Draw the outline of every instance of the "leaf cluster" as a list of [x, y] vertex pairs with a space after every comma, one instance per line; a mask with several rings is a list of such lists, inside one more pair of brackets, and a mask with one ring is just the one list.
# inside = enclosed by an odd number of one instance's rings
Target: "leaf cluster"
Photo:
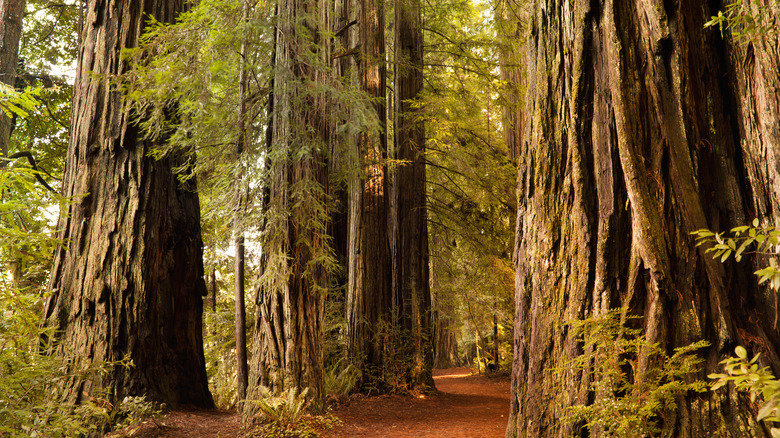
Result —
[[261, 387], [261, 399], [246, 401], [258, 407], [259, 414], [249, 421], [255, 426], [250, 436], [274, 438], [308, 438], [318, 436], [318, 431], [324, 429], [331, 429], [340, 424], [339, 420], [331, 415], [322, 415], [316, 416], [308, 414], [306, 409], [309, 403], [307, 399], [308, 387], [299, 392], [297, 388], [292, 388], [275, 394], [269, 388]]
[[29, 87], [20, 92], [9, 86], [0, 82], [0, 108], [7, 117], [11, 118], [18, 116], [23, 118], [28, 116], [29, 112], [33, 111], [36, 106], [40, 105], [39, 99], [41, 92], [41, 88], [34, 89]]
[[591, 382], [589, 388], [595, 398], [593, 402], [569, 407], [566, 422], [581, 423], [592, 432], [598, 430], [605, 437], [635, 437], [654, 436], [659, 432], [658, 421], [663, 412], [677, 410], [676, 399], [689, 391], [706, 392], [707, 386], [705, 382], [694, 378], [703, 360], [695, 352], [710, 345], [705, 341], [700, 341], [678, 348], [670, 355], [657, 343], [648, 342], [639, 329], [632, 329], [626, 326], [626, 321], [637, 318], [632, 316], [620, 317], [625, 313], [625, 309], [615, 309], [601, 315], [568, 323], [582, 346], [583, 353], [574, 358], [565, 367], [553, 371], [560, 377], [565, 377], [567, 373], [582, 374], [584, 380]]
[[66, 401], [60, 389], [67, 380], [92, 380], [118, 366], [132, 366], [127, 359], [115, 362], [101, 362], [85, 364], [73, 358], [47, 353], [56, 349], [47, 341], [54, 338], [52, 328], [39, 328], [43, 297], [39, 294], [11, 287], [0, 287], [0, 342], [0, 437], [67, 437], [80, 436], [124, 426], [136, 421], [150, 412], [151, 404], [142, 399], [127, 400], [114, 407], [97, 393], [77, 407]]
[[730, 32], [737, 40], [745, 43], [769, 36], [776, 36], [780, 27], [778, 11], [780, 7], [780, 0], [772, 0], [764, 4], [760, 2], [752, 4], [743, 0], [736, 0], [726, 5], [724, 10], [719, 10], [717, 15], [712, 17], [704, 24], [705, 28], [718, 26], [722, 37], [725, 31]]
[[[760, 353], [749, 360], [747, 350], [743, 347], [738, 345], [735, 349], [736, 357], [729, 357], [719, 363], [723, 365], [725, 373], [714, 373], [707, 376], [711, 379], [717, 380], [712, 387], [713, 391], [732, 383], [738, 391], [745, 391], [749, 393], [750, 399], [753, 403], [760, 399], [760, 408], [755, 418], [760, 421], [780, 422], [780, 383], [767, 367], [759, 368], [758, 361]], [[773, 438], [780, 438], [780, 428], [772, 427], [770, 430]]]
[[511, 327], [513, 309], [512, 296], [514, 276], [511, 259], [515, 210], [515, 168], [508, 159], [504, 140], [500, 100], [499, 55], [503, 39], [496, 35], [492, 10], [489, 4], [465, 0], [431, 2], [426, 5], [424, 94], [417, 104], [426, 126], [427, 194], [429, 219], [432, 289], [436, 296], [439, 317], [449, 321], [452, 329], [462, 328], [461, 339], [473, 339], [475, 333], [491, 332], [492, 314], [498, 314], [502, 326]]
[[729, 234], [713, 232], [707, 229], [701, 229], [690, 233], [696, 236], [697, 245], [712, 244], [705, 252], [712, 253], [714, 258], [719, 258], [721, 262], [725, 262], [733, 254], [736, 261], [741, 261], [743, 254], [759, 254], [772, 256], [769, 260], [769, 265], [754, 272], [759, 278], [759, 284], [767, 283], [774, 292], [780, 290], [780, 267], [778, 267], [777, 257], [780, 253], [780, 229], [770, 226], [764, 227], [760, 225], [758, 219], [754, 219], [752, 226], [739, 226], [731, 229]]

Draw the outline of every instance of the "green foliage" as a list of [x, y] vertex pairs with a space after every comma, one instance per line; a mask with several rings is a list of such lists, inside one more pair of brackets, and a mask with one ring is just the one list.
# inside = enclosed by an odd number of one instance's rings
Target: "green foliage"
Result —
[[0, 82], [0, 108], [7, 117], [11, 118], [18, 116], [23, 118], [28, 116], [29, 112], [33, 111], [36, 106], [40, 105], [39, 99], [41, 92], [41, 88], [35, 89], [28, 88], [22, 92], [18, 92], [13, 88]]
[[267, 388], [261, 388], [262, 398], [246, 401], [257, 406], [259, 414], [254, 418], [250, 419], [250, 423], [258, 425], [253, 431], [252, 436], [268, 438], [306, 438], [319, 436], [319, 431], [332, 428], [339, 425], [340, 421], [331, 415], [314, 416], [307, 413], [308, 399], [307, 401], [308, 388], [299, 392], [297, 388], [293, 388], [275, 395]]
[[77, 406], [63, 402], [59, 387], [67, 380], [87, 380], [106, 372], [115, 366], [130, 366], [127, 360], [114, 363], [100, 363], [81, 365], [78, 360], [43, 353], [51, 349], [45, 340], [53, 338], [51, 328], [42, 329], [38, 326], [43, 301], [41, 295], [10, 287], [0, 287], [0, 372], [0, 437], [40, 437], [63, 438], [80, 436], [124, 426], [153, 413], [152, 405], [141, 398], [128, 398], [116, 407], [96, 395]]
[[324, 376], [324, 387], [327, 395], [344, 396], [350, 394], [355, 388], [362, 377], [362, 371], [353, 364], [349, 364], [343, 368], [340, 360], [325, 369]]
[[23, 32], [20, 43], [20, 62], [24, 74], [40, 78], [48, 78], [51, 70], [61, 70], [69, 68], [75, 60], [77, 51], [79, 14], [81, 10], [81, 2], [74, 0], [66, 0], [54, 2], [50, 0], [26, 0], [26, 8], [23, 20]]
[[754, 219], [752, 226], [739, 226], [731, 229], [730, 234], [716, 233], [706, 229], [701, 229], [691, 233], [696, 236], [698, 246], [705, 244], [712, 244], [706, 249], [706, 253], [713, 253], [713, 258], [719, 258], [721, 262], [725, 262], [732, 254], [737, 262], [741, 261], [743, 254], [759, 254], [770, 256], [769, 265], [754, 272], [759, 278], [759, 284], [767, 283], [771, 289], [778, 293], [780, 289], [780, 268], [777, 261], [777, 257], [780, 253], [780, 230], [772, 226], [760, 227], [758, 219]]
[[[758, 219], [754, 219], [751, 226], [739, 226], [731, 229], [728, 235], [703, 229], [692, 232], [697, 238], [697, 246], [705, 244], [712, 245], [705, 251], [713, 253], [713, 257], [725, 262], [733, 254], [736, 261], [740, 261], [743, 255], [748, 253], [769, 256], [769, 265], [754, 272], [759, 280], [759, 284], [767, 283], [776, 295], [780, 289], [780, 272], [777, 262], [777, 257], [780, 253], [780, 230], [772, 226], [761, 227]], [[735, 351], [736, 357], [729, 357], [719, 363], [723, 365], [725, 373], [714, 373], [707, 376], [716, 381], [712, 388], [713, 392], [732, 382], [737, 390], [749, 392], [751, 402], [755, 402], [760, 398], [760, 408], [756, 417], [758, 421], [780, 422], [780, 383], [767, 367], [759, 368], [758, 361], [760, 353], [748, 360], [748, 351], [743, 346], [736, 346]], [[771, 427], [772, 437], [780, 438], [780, 428]]]
[[[723, 387], [732, 382], [737, 390], [749, 393], [751, 402], [755, 403], [760, 397], [761, 403], [756, 418], [760, 421], [780, 422], [780, 383], [767, 367], [759, 368], [758, 361], [760, 353], [748, 360], [748, 353], [744, 347], [738, 346], [735, 350], [736, 357], [729, 357], [719, 363], [723, 365], [725, 373], [712, 373], [708, 377], [717, 381], [712, 387], [713, 391]], [[780, 428], [772, 427], [771, 431], [772, 437], [780, 437]]]
[[701, 341], [676, 349], [671, 356], [656, 343], [648, 342], [638, 329], [629, 329], [621, 319], [622, 309], [616, 309], [602, 315], [569, 323], [572, 331], [582, 344], [583, 352], [564, 367], [553, 371], [562, 379], [569, 373], [577, 374], [582, 373], [583, 380], [591, 382], [589, 389], [596, 399], [591, 403], [570, 407], [565, 421], [582, 424], [592, 433], [598, 430], [602, 436], [623, 438], [653, 436], [659, 432], [658, 423], [659, 417], [665, 412], [676, 410], [676, 399], [689, 391], [706, 392], [706, 382], [694, 378], [702, 361], [695, 352], [708, 346], [707, 342]]
[[746, 2], [742, 0], [736, 0], [726, 5], [724, 10], [719, 10], [718, 14], [705, 23], [705, 28], [718, 26], [722, 37], [725, 30], [731, 33], [738, 41], [748, 42], [769, 36], [776, 36], [780, 27], [778, 20], [780, 9], [780, 0], [771, 0], [764, 4], [760, 2]]

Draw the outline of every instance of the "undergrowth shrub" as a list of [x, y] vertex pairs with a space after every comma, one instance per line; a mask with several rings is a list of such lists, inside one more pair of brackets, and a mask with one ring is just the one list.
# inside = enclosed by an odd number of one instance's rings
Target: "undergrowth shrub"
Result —
[[261, 387], [261, 398], [254, 400], [246, 400], [258, 408], [258, 413], [249, 421], [256, 426], [251, 433], [253, 437], [276, 438], [307, 438], [319, 436], [319, 431], [331, 429], [340, 424], [339, 420], [331, 415], [313, 415], [308, 412], [308, 388], [299, 391], [295, 388], [275, 394], [269, 388]]
[[[706, 392], [707, 386], [706, 382], [693, 378], [702, 360], [696, 355], [696, 351], [709, 345], [706, 341], [701, 341], [676, 349], [671, 356], [656, 343], [648, 342], [639, 330], [626, 327], [621, 319], [622, 309], [616, 309], [601, 315], [568, 323], [582, 345], [583, 353], [569, 362], [566, 368], [552, 370], [559, 380], [565, 379], [568, 373], [580, 374], [590, 383], [592, 403], [569, 407], [565, 420], [575, 424], [581, 424], [593, 435], [620, 438], [655, 436], [659, 433], [658, 420], [663, 413], [677, 410], [676, 399], [689, 391]], [[643, 368], [639, 365], [646, 360], [650, 365]]]
[[235, 350], [235, 301], [229, 300], [218, 300], [215, 311], [204, 311], [205, 322], [204, 327], [204, 355], [211, 394], [217, 407], [223, 409], [229, 409], [235, 406], [238, 400], [237, 391], [236, 355]]
[[156, 412], [152, 404], [141, 397], [129, 397], [115, 406], [97, 394], [77, 406], [64, 401], [60, 389], [65, 382], [72, 380], [88, 380], [117, 366], [132, 366], [128, 359], [115, 362], [82, 363], [65, 357], [44, 353], [51, 350], [48, 339], [53, 339], [53, 329], [39, 327], [39, 317], [41, 309], [41, 297], [24, 290], [9, 288], [0, 288], [0, 325], [0, 437], [7, 438], [65, 438], [94, 435], [124, 427], [149, 416]]
[[353, 364], [349, 364], [343, 368], [340, 360], [331, 366], [325, 369], [324, 376], [324, 386], [326, 394], [339, 397], [348, 395], [355, 389], [362, 376], [362, 372]]

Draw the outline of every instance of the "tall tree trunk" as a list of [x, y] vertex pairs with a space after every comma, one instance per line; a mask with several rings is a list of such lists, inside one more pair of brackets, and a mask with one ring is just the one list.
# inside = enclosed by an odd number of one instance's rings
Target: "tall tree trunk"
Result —
[[65, 392], [73, 402], [105, 391], [110, 402], [118, 402], [128, 395], [142, 395], [170, 405], [214, 406], [207, 384], [202, 338], [202, 310], [206, 287], [203, 277], [202, 247], [198, 199], [194, 182], [181, 184], [171, 169], [182, 162], [174, 157], [157, 161], [147, 155], [154, 144], [143, 137], [121, 105], [122, 96], [106, 78], [124, 73], [128, 67], [119, 54], [122, 48], [136, 46], [148, 14], [163, 22], [171, 22], [184, 7], [184, 1], [90, 0], [74, 91], [71, 134], [66, 161], [63, 195], [73, 199], [59, 221], [60, 238], [69, 244], [56, 250], [49, 288], [52, 294], [46, 310], [47, 319], [58, 331], [57, 353], [80, 362], [116, 361], [128, 354], [134, 367], [113, 367], [109, 373], [84, 382], [68, 382]]
[[[0, 0], [0, 82], [13, 88], [16, 86], [16, 75], [18, 60], [19, 46], [22, 30], [22, 20], [25, 7], [25, 0]], [[0, 110], [0, 156], [7, 157], [13, 119]], [[0, 167], [4, 167], [4, 163], [0, 162]]]
[[385, 97], [385, 31], [384, 0], [362, 0], [358, 2], [359, 50], [358, 63], [360, 87], [374, 102], [373, 108], [379, 121], [381, 132], [363, 132], [354, 146], [354, 155], [360, 158], [360, 171], [352, 173], [349, 186], [349, 277], [347, 299], [347, 336], [349, 356], [363, 372], [365, 380], [379, 379], [385, 357], [384, 353], [390, 312], [392, 284], [388, 221], [387, 143], [384, 131], [386, 114]]
[[[330, 138], [327, 95], [318, 86], [326, 81], [330, 55], [324, 33], [328, 23], [327, 0], [281, 0], [277, 6], [277, 25], [275, 35], [275, 59], [271, 145], [268, 158], [270, 169], [263, 247], [268, 258], [263, 261], [264, 271], [257, 300], [258, 309], [248, 393], [249, 400], [262, 397], [262, 385], [278, 392], [294, 388], [308, 388], [314, 411], [324, 408], [323, 371], [323, 332], [324, 302], [328, 287], [331, 252], [327, 241], [328, 211], [328, 164], [326, 160]], [[247, 407], [246, 414], [250, 416], [254, 413], [251, 405]]]
[[[234, 243], [235, 252], [234, 269], [235, 323], [236, 356], [237, 396], [239, 402], [246, 398], [246, 391], [248, 384], [248, 374], [246, 328], [245, 291], [245, 244], [244, 231], [241, 221], [241, 214], [245, 211], [244, 190], [243, 154], [246, 148], [249, 127], [246, 121], [246, 94], [248, 86], [248, 76], [246, 64], [247, 48], [246, 36], [241, 41], [240, 53], [239, 90], [238, 96], [239, 104], [238, 125], [239, 133], [236, 145], [236, 158], [239, 163], [239, 172], [236, 187], [236, 208], [234, 222], [234, 231], [236, 235]], [[242, 7], [242, 21], [246, 22], [249, 7], [246, 0], [244, 0]]]
[[396, 311], [402, 339], [408, 339], [407, 349], [409, 358], [408, 381], [413, 386], [434, 386], [432, 375], [433, 352], [432, 345], [431, 299], [429, 282], [425, 152], [424, 126], [414, 106], [413, 100], [418, 99], [423, 88], [423, 42], [421, 18], [421, 4], [419, 0], [398, 0], [395, 5], [395, 23], [394, 44], [395, 72], [394, 76], [395, 102], [395, 159], [406, 161], [399, 165], [394, 183], [394, 234], [392, 242], [393, 272], [393, 305]]
[[[590, 403], [588, 375], [578, 374], [554, 377], [547, 370], [561, 368], [583, 351], [564, 323], [626, 305], [630, 313], [642, 315], [643, 336], [669, 350], [704, 338], [713, 345], [700, 353], [707, 359], [699, 379], [716, 370], [718, 361], [733, 352], [734, 345], [742, 344], [762, 353], [763, 363], [780, 370], [777, 349], [780, 334], [772, 322], [777, 311], [770, 293], [757, 285], [748, 263], [723, 265], [695, 246], [688, 232], [706, 227], [721, 231], [758, 217], [763, 224], [777, 224], [780, 217], [780, 133], [766, 121], [778, 113], [778, 83], [778, 40], [741, 46], [722, 39], [716, 29], [703, 29], [703, 23], [718, 11], [704, 0], [631, 2], [616, 0], [573, 2], [565, 0], [535, 0], [529, 45], [527, 137], [519, 148], [519, 205], [516, 233], [515, 347], [510, 421], [506, 436], [586, 436], [586, 432], [562, 421], [567, 405]], [[765, 429], [756, 423], [746, 399], [727, 391], [680, 397], [677, 411], [660, 418], [664, 437], [767, 436]]]
[[246, 328], [245, 293], [245, 249], [243, 232], [237, 231], [240, 234], [235, 238], [234, 247], [236, 251], [234, 263], [234, 270], [235, 280], [234, 285], [235, 307], [235, 325], [236, 357], [237, 397], [239, 401], [243, 401], [246, 397], [246, 392], [248, 384], [248, 372], [247, 351]]

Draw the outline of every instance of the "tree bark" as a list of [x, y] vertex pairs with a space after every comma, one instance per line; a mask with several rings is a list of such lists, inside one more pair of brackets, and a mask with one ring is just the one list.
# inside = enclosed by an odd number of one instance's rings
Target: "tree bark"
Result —
[[[583, 351], [564, 323], [626, 305], [629, 313], [640, 315], [644, 337], [668, 350], [705, 338], [712, 346], [700, 352], [707, 362], [697, 378], [704, 379], [738, 343], [762, 353], [763, 363], [780, 370], [777, 350], [780, 332], [772, 323], [776, 311], [770, 291], [757, 285], [749, 263], [723, 265], [695, 246], [689, 232], [706, 227], [720, 232], [758, 217], [763, 224], [777, 225], [780, 218], [780, 169], [776, 158], [780, 148], [780, 134], [767, 120], [778, 111], [778, 46], [776, 36], [770, 42], [740, 45], [702, 25], [717, 9], [712, 2], [644, 0], [635, 2], [608, 0], [586, 2], [536, 0], [533, 7], [529, 44], [527, 126], [525, 141], [519, 147], [519, 205], [516, 233], [515, 347], [510, 420], [506, 436], [587, 436], [587, 432], [563, 421], [566, 407], [591, 401], [587, 376], [571, 373], [564, 377], [552, 377], [548, 370], [562, 367]], [[725, 390], [678, 398], [678, 409], [659, 418], [664, 437], [767, 436], [766, 430], [755, 422], [747, 400]]]
[[421, 23], [421, 4], [419, 0], [401, 0], [395, 3], [395, 31], [394, 35], [395, 59], [394, 87], [395, 93], [395, 114], [394, 121], [395, 159], [405, 161], [398, 166], [394, 184], [394, 218], [392, 243], [393, 271], [393, 304], [402, 342], [406, 344], [402, 348], [409, 359], [407, 381], [413, 387], [434, 387], [432, 375], [433, 356], [430, 287], [429, 283], [427, 210], [426, 199], [425, 139], [424, 126], [414, 105], [414, 100], [419, 98], [423, 88], [423, 39]]
[[[236, 144], [236, 158], [239, 162], [239, 173], [237, 177], [236, 192], [236, 208], [234, 220], [234, 232], [236, 236], [234, 242], [235, 253], [234, 268], [235, 324], [236, 356], [237, 398], [239, 402], [245, 400], [248, 383], [247, 345], [246, 336], [245, 283], [245, 243], [244, 232], [240, 216], [245, 210], [244, 190], [243, 154], [246, 148], [249, 127], [246, 121], [246, 94], [248, 86], [248, 76], [246, 64], [247, 50], [247, 41], [244, 37], [241, 42], [240, 53], [239, 91], [238, 96], [239, 103], [238, 126], [239, 132]], [[246, 0], [244, 0], [242, 6], [242, 21], [246, 22], [249, 8]]]
[[[0, 0], [0, 82], [13, 88], [16, 86], [16, 75], [18, 60], [19, 46], [22, 30], [22, 21], [25, 8], [25, 0]], [[13, 120], [0, 110], [0, 156], [7, 156]], [[5, 163], [0, 163], [0, 167], [4, 167]]]
[[[330, 138], [327, 95], [318, 87], [328, 79], [326, 66], [331, 62], [325, 33], [329, 17], [326, 0], [282, 0], [277, 4], [271, 145], [268, 157], [270, 168], [263, 247], [267, 258], [263, 262], [264, 270], [257, 302], [256, 329], [248, 392], [248, 399], [260, 399], [263, 385], [274, 391], [285, 391], [291, 388], [308, 388], [314, 411], [324, 409], [323, 368], [323, 332], [324, 302], [329, 284], [330, 249], [327, 243], [328, 209], [328, 164], [326, 160]], [[252, 406], [246, 406], [245, 414], [250, 416], [255, 413]]]
[[457, 332], [451, 325], [452, 315], [456, 314], [451, 303], [445, 303], [438, 299], [437, 294], [432, 293], [433, 346], [434, 354], [433, 369], [444, 369], [458, 366], [460, 363], [458, 352]]
[[87, 396], [104, 396], [114, 404], [129, 395], [144, 396], [173, 407], [184, 405], [213, 407], [205, 370], [202, 336], [202, 310], [206, 287], [203, 277], [202, 247], [198, 199], [194, 182], [180, 183], [171, 168], [183, 162], [173, 156], [157, 161], [147, 155], [155, 143], [143, 139], [131, 116], [122, 110], [121, 95], [106, 78], [126, 72], [128, 65], [120, 57], [121, 48], [136, 46], [148, 14], [163, 22], [171, 22], [184, 7], [184, 1], [159, 1], [112, 0], [89, 2], [74, 91], [70, 141], [66, 160], [63, 195], [72, 200], [59, 220], [60, 238], [69, 244], [56, 250], [49, 288], [52, 295], [46, 307], [46, 318], [58, 331], [56, 351], [78, 363], [121, 360], [127, 354], [135, 366], [128, 368], [117, 366], [87, 381], [69, 381], [65, 389], [68, 400], [78, 401]]
[[360, 134], [352, 153], [360, 159], [360, 170], [352, 172], [349, 187], [349, 277], [347, 297], [347, 348], [349, 356], [363, 372], [364, 380], [381, 380], [382, 376], [389, 325], [392, 283], [388, 220], [387, 146], [384, 123], [386, 116], [385, 93], [386, 76], [385, 59], [385, 20], [383, 0], [363, 0], [358, 3], [358, 74], [361, 88], [373, 101], [373, 108], [380, 125], [380, 132], [365, 132]]

